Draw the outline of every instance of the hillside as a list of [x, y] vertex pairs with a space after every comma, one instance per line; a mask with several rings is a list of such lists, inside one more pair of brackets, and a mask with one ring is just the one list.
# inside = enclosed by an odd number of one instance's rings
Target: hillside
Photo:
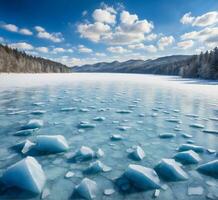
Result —
[[15, 49], [10, 48], [6, 46], [0, 44], [0, 72], [4, 72], [25, 73], [64, 73], [72, 71], [66, 66], [57, 62], [56, 62], [46, 59], [29, 55], [28, 56], [25, 52], [21, 52]]
[[186, 55], [177, 55], [169, 56], [158, 58], [154, 60], [129, 60], [124, 62], [120, 62], [116, 61], [110, 63], [104, 62], [91, 65], [76, 66], [71, 69], [75, 72], [101, 72], [124, 73], [139, 73], [150, 74], [173, 75], [179, 75], [186, 78], [195, 78], [214, 79], [218, 79], [218, 47], [213, 50], [203, 54], [190, 56]]

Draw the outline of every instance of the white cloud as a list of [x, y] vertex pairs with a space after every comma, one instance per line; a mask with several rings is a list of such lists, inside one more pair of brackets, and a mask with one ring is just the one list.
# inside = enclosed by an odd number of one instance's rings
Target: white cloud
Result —
[[93, 24], [79, 24], [77, 28], [79, 33], [82, 38], [86, 38], [94, 42], [99, 42], [100, 39], [105, 35], [111, 31], [110, 26], [100, 22], [96, 22]]
[[183, 49], [187, 49], [192, 47], [194, 43], [193, 40], [185, 40], [187, 41], [178, 42], [177, 45], [178, 47]]
[[[146, 34], [151, 32], [151, 31], [154, 27], [152, 22], [148, 22], [146, 19], [142, 20], [139, 20], [137, 15], [133, 15], [131, 14], [127, 11], [122, 11], [120, 15], [120, 23], [115, 26], [111, 26], [111, 24], [113, 20], [108, 20], [109, 16], [107, 18], [103, 17], [100, 17], [98, 21], [93, 23], [89, 23], [79, 24], [77, 27], [77, 29], [80, 34], [81, 38], [86, 38], [94, 42], [98, 42], [105, 43], [111, 45], [122, 45], [127, 44], [138, 43], [147, 39], [148, 40], [152, 40], [155, 38], [155, 34], [151, 35], [148, 38]], [[98, 12], [102, 13], [102, 9], [98, 9], [97, 8]], [[94, 17], [96, 13], [96, 9], [93, 14]], [[110, 13], [109, 10], [108, 13]]]
[[180, 23], [187, 24], [192, 24], [192, 26], [196, 26], [203, 27], [211, 25], [216, 24], [218, 23], [218, 12], [216, 11], [211, 11], [213, 12], [208, 12], [200, 16], [194, 17], [195, 16], [191, 16], [191, 12], [187, 13], [182, 17], [180, 21], [182, 22]]
[[194, 31], [186, 33], [182, 35], [181, 34], [181, 39], [184, 40], [191, 40], [198, 41], [198, 43], [205, 45], [211, 48], [218, 46], [218, 27], [207, 27], [199, 31]]
[[79, 45], [78, 47], [78, 51], [81, 53], [89, 53], [93, 52], [92, 49], [88, 48], [83, 45]]
[[191, 12], [187, 13], [180, 19], [180, 21], [183, 25], [184, 24], [190, 24], [194, 21], [194, 17], [192, 15], [191, 17]]
[[131, 15], [130, 13], [126, 11], [122, 11], [120, 15], [121, 24], [122, 23], [131, 25], [132, 24], [137, 20], [138, 20], [138, 16], [135, 14]]
[[9, 45], [12, 49], [13, 48], [21, 50], [32, 50], [34, 47], [32, 45], [25, 42], [21, 42], [17, 43], [13, 43]]
[[4, 24], [0, 26], [2, 27], [2, 28], [8, 31], [13, 32], [18, 32], [18, 27], [16, 25], [12, 24]]
[[105, 53], [101, 53], [97, 52], [97, 53], [94, 54], [99, 57], [103, 57], [107, 55]]
[[109, 47], [106, 49], [110, 52], [115, 53], [125, 53], [130, 51], [120, 46], [116, 46], [114, 47]]
[[95, 21], [97, 22], [101, 22], [110, 24], [114, 24], [116, 21], [116, 16], [107, 10], [100, 9], [96, 9], [93, 13], [93, 15], [92, 15]]
[[173, 43], [175, 40], [173, 36], [163, 36], [165, 37], [161, 37], [158, 42], [159, 43], [157, 43], [160, 50], [164, 50], [165, 48], [166, 47], [172, 44], [173, 44]]
[[25, 35], [32, 35], [33, 34], [29, 29], [23, 28], [19, 30], [19, 33]]
[[148, 52], [153, 53], [157, 51], [157, 48], [153, 45], [145, 45], [142, 43], [137, 43], [139, 44], [134, 44], [128, 45], [129, 50], [130, 49], [139, 50], [144, 50]]
[[153, 33], [150, 34], [145, 36], [145, 40], [148, 41], [152, 41], [156, 39], [157, 39], [157, 34]]
[[39, 26], [35, 26], [35, 30], [38, 32], [37, 35], [38, 38], [46, 39], [56, 43], [62, 42], [64, 39], [61, 33], [60, 32], [56, 33], [48, 33], [44, 28]]
[[46, 47], [36, 47], [38, 48], [34, 48], [38, 51], [44, 53], [48, 53], [49, 49]]

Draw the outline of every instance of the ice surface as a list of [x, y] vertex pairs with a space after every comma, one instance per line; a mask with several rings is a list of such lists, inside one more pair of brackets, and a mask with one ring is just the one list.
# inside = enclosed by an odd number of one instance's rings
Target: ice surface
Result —
[[135, 147], [133, 151], [129, 154], [129, 157], [134, 160], [138, 161], [142, 160], [145, 156], [144, 150], [139, 146], [138, 146], [136, 147]]
[[41, 128], [43, 125], [43, 120], [35, 119], [31, 119], [26, 125], [21, 128], [24, 129], [32, 129]]
[[[218, 112], [218, 101], [217, 84], [201, 84], [201, 80], [186, 80], [175, 77], [117, 74], [70, 74], [1, 74], [0, 83], [0, 132], [1, 136], [0, 149], [0, 175], [9, 166], [27, 155], [34, 155], [42, 166], [48, 180], [46, 186], [51, 193], [46, 199], [58, 200], [63, 199], [71, 199], [72, 191], [75, 185], [79, 184], [84, 177], [83, 171], [98, 158], [112, 168], [111, 172], [86, 175], [98, 184], [100, 193], [96, 200], [107, 199], [114, 199], [119, 200], [124, 199], [143, 199], [152, 200], [154, 191], [139, 192], [126, 177], [122, 185], [127, 192], [123, 194], [116, 186], [114, 180], [124, 173], [130, 163], [139, 163], [143, 166], [152, 168], [163, 158], [172, 158], [178, 147], [184, 143], [192, 142], [204, 148], [204, 153], [200, 154], [202, 160], [199, 165], [217, 158], [217, 134], [207, 134], [202, 130], [218, 130], [217, 124]], [[184, 199], [190, 200], [197, 199], [205, 199], [207, 195], [217, 200], [216, 190], [206, 184], [207, 180], [213, 180], [215, 184], [213, 188], [217, 188], [217, 180], [212, 176], [206, 176], [196, 170], [197, 165], [193, 165], [182, 168], [189, 174], [189, 181], [168, 183], [168, 188], [161, 192], [158, 198], [163, 200]], [[69, 152], [57, 154], [44, 153], [34, 154], [33, 147], [26, 151], [24, 147], [28, 140], [35, 144], [37, 135], [51, 135], [61, 133], [66, 139], [69, 145]], [[1, 187], [0, 192], [0, 199], [29, 199], [36, 200], [40, 199], [40, 195], [28, 196], [25, 191], [18, 193], [16, 189], [5, 189]], [[79, 162], [71, 163], [69, 157], [82, 146], [89, 146], [94, 153], [87, 162]], [[140, 146], [146, 154], [145, 158], [140, 161], [130, 160], [128, 155], [133, 146]], [[21, 126], [32, 119], [43, 120], [45, 124], [39, 129], [20, 131]], [[197, 185], [204, 188], [204, 194], [200, 196], [189, 196], [186, 188]], [[80, 121], [85, 121], [91, 124], [96, 124], [95, 128], [81, 128], [77, 127]], [[176, 137], [169, 139], [161, 139], [157, 136], [161, 133], [176, 133]], [[117, 191], [112, 196], [104, 196], [103, 191], [108, 188], [113, 188]], [[120, 141], [113, 141], [109, 139], [112, 134], [119, 134], [124, 138]], [[188, 126], [195, 123], [202, 124], [206, 127], [201, 129]], [[116, 128], [120, 126], [127, 126], [132, 128], [122, 132]], [[40, 115], [34, 115], [30, 113], [39, 110], [47, 112]], [[76, 174], [71, 178], [64, 178], [68, 171]], [[9, 148], [20, 142], [19, 151]], [[177, 119], [183, 123], [167, 122], [166, 119]], [[182, 135], [184, 133], [194, 136], [192, 141]], [[118, 110], [128, 110], [132, 112], [125, 114], [117, 113]], [[104, 121], [93, 121], [97, 117], [106, 117]], [[88, 109], [90, 112], [79, 112], [80, 108]], [[98, 153], [98, 149], [102, 149], [105, 155]], [[187, 112], [198, 116], [186, 116]], [[162, 179], [164, 186], [167, 183]], [[19, 136], [14, 136], [17, 131]], [[181, 112], [173, 112], [177, 109]], [[26, 153], [22, 154], [22, 148]], [[157, 117], [152, 117], [152, 113]]]
[[216, 160], [214, 160], [204, 164], [200, 165], [197, 169], [199, 172], [213, 177], [216, 178], [218, 178], [218, 159]]
[[67, 151], [69, 148], [68, 144], [64, 136], [60, 135], [40, 135], [36, 136], [36, 144], [35, 149], [39, 151], [51, 153], [57, 153]]
[[182, 151], [192, 150], [198, 153], [200, 153], [204, 152], [204, 147], [191, 144], [182, 144], [179, 148], [179, 149], [177, 150]]
[[174, 157], [176, 161], [178, 161], [182, 163], [183, 164], [196, 164], [201, 160], [198, 154], [192, 150], [187, 150], [189, 151], [185, 151], [177, 153]]
[[15, 186], [22, 189], [27, 190], [34, 193], [41, 193], [42, 190], [44, 186], [46, 179], [45, 175], [41, 166], [35, 158], [31, 157], [27, 157], [22, 160], [7, 168], [5, 172], [3, 173], [2, 180], [6, 185], [11, 186]]
[[84, 178], [81, 182], [80, 184], [75, 187], [76, 192], [82, 197], [89, 200], [92, 199], [96, 198], [98, 189], [97, 186], [96, 182], [90, 179], [86, 178]]
[[159, 137], [164, 139], [171, 138], [175, 137], [177, 135], [173, 133], [161, 133], [160, 135], [159, 133]]
[[140, 165], [130, 164], [124, 173], [124, 175], [134, 186], [135, 187], [142, 190], [156, 189], [160, 188], [160, 181], [156, 173], [153, 169], [145, 167]]
[[101, 161], [98, 160], [92, 163], [90, 163], [89, 167], [86, 169], [84, 171], [85, 174], [95, 174], [101, 172], [106, 172], [111, 171], [111, 168], [101, 162]]
[[158, 174], [160, 176], [167, 181], [181, 181], [189, 179], [187, 174], [174, 159], [162, 159], [155, 167], [154, 169]]
[[204, 191], [203, 187], [199, 186], [195, 186], [197, 187], [189, 187], [188, 190], [188, 195], [202, 195]]

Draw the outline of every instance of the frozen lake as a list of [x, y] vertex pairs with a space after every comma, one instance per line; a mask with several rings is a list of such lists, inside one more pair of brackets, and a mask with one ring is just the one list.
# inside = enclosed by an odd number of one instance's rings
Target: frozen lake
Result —
[[[117, 74], [0, 74], [0, 169], [0, 177], [5, 172], [6, 168], [28, 155], [17, 150], [10, 148], [26, 139], [34, 142], [38, 135], [62, 135], [66, 138], [69, 148], [66, 152], [60, 153], [33, 155], [41, 165], [46, 177], [44, 189], [49, 194], [44, 196], [45, 199], [57, 200], [74, 199], [73, 193], [75, 186], [79, 184], [84, 176], [96, 182], [98, 190], [96, 199], [153, 199], [155, 190], [123, 192], [117, 185], [115, 179], [121, 176], [130, 164], [138, 164], [146, 167], [153, 168], [164, 158], [172, 158], [178, 151], [178, 147], [183, 144], [188, 143], [203, 147], [204, 151], [197, 154], [201, 159], [198, 164], [184, 165], [180, 166], [188, 175], [188, 180], [175, 182], [167, 181], [160, 177], [163, 187], [160, 191], [158, 199], [164, 200], [185, 199], [218, 199], [218, 179], [212, 176], [208, 176], [198, 172], [196, 168], [200, 165], [217, 159], [218, 143], [218, 82], [202, 81], [190, 79], [182, 79], [178, 77], [143, 75]], [[34, 195], [26, 191], [7, 187], [1, 183], [0, 188], [0, 199], [41, 199], [42, 195]], [[99, 148], [104, 151], [104, 156], [81, 162], [70, 162], [69, 158], [73, 152], [77, 151], [82, 146], [88, 146], [96, 152]], [[43, 126], [26, 136], [17, 134], [18, 131], [32, 119], [38, 119], [43, 121]], [[109, 171], [92, 174], [86, 174], [82, 172], [96, 159], [113, 169]], [[131, 159], [129, 155], [135, 146], [140, 146], [146, 155], [139, 161]], [[172, 137], [162, 138], [159, 134], [171, 133]], [[115, 190], [109, 194], [104, 194], [106, 188]], [[111, 135], [119, 135], [120, 139], [111, 139]], [[81, 126], [80, 121], [85, 121], [87, 126]], [[72, 172], [72, 176], [66, 177], [68, 171]]]

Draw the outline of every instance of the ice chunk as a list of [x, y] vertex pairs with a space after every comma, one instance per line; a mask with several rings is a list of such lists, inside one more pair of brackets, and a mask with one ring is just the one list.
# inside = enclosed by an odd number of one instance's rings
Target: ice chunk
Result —
[[163, 178], [168, 181], [181, 181], [186, 180], [188, 179], [188, 175], [186, 173], [174, 159], [162, 159], [154, 168], [157, 173]]
[[38, 128], [34, 129], [30, 129], [22, 130], [15, 132], [15, 134], [13, 135], [18, 136], [26, 136], [30, 135], [39, 130]]
[[217, 153], [216, 152], [216, 150], [214, 149], [207, 149], [207, 152], [211, 154]]
[[204, 152], [204, 147], [191, 144], [182, 144], [179, 148], [179, 149], [177, 150], [182, 151], [192, 150], [198, 153], [200, 153]]
[[99, 148], [96, 153], [96, 156], [99, 158], [104, 156], [104, 151], [103, 150]]
[[143, 150], [140, 146], [137, 146], [129, 155], [130, 158], [134, 160], [138, 161], [142, 160], [145, 156], [145, 154]]
[[74, 176], [74, 173], [70, 171], [69, 171], [65, 174], [65, 178], [70, 178]]
[[31, 114], [36, 115], [41, 115], [47, 112], [44, 110], [34, 110], [36, 111], [32, 111]]
[[172, 133], [163, 133], [159, 134], [159, 137], [165, 139], [172, 138], [176, 136], [176, 134]]
[[181, 122], [179, 119], [175, 118], [169, 118], [165, 120], [168, 122], [178, 123], [182, 123]]
[[3, 183], [4, 183], [10, 187], [14, 186], [35, 193], [41, 193], [42, 190], [44, 186], [46, 179], [45, 175], [41, 166], [35, 158], [29, 156], [7, 168], [6, 170], [3, 174], [2, 179]]
[[188, 187], [188, 195], [202, 195], [204, 191], [203, 187], [199, 186], [195, 187]]
[[93, 124], [86, 121], [81, 121], [78, 126], [78, 128], [95, 128], [96, 126], [96, 124]]
[[77, 162], [83, 161], [90, 160], [96, 157], [96, 155], [94, 151], [90, 148], [86, 146], [82, 146], [70, 159], [71, 160]]
[[201, 160], [198, 154], [192, 150], [187, 150], [189, 151], [185, 151], [177, 153], [174, 157], [176, 161], [178, 161], [182, 163], [183, 164], [196, 164]]
[[42, 191], [41, 198], [42, 199], [43, 199], [47, 198], [50, 194], [50, 190], [47, 188], [46, 188]]
[[218, 159], [216, 160], [214, 160], [204, 164], [200, 165], [197, 169], [199, 172], [213, 177], [216, 178], [218, 178]]
[[90, 179], [86, 178], [84, 178], [81, 182], [80, 184], [75, 187], [76, 192], [82, 197], [89, 200], [92, 199], [96, 198], [97, 194], [97, 190], [98, 190], [96, 182]]
[[218, 130], [204, 129], [203, 132], [213, 134], [218, 134]]
[[158, 189], [161, 187], [159, 178], [154, 170], [150, 168], [145, 167], [140, 165], [130, 164], [124, 173], [124, 176], [137, 188], [143, 190], [154, 189]]
[[197, 123], [193, 123], [195, 124], [190, 124], [190, 127], [197, 128], [204, 128], [204, 125]]
[[122, 131], [125, 131], [131, 128], [132, 127], [126, 126], [119, 126], [116, 128]]
[[33, 148], [34, 148], [36, 144], [30, 141], [31, 140], [26, 140], [22, 149], [21, 152], [24, 154], [28, 152]]
[[132, 113], [132, 111], [130, 110], [117, 110], [116, 112], [121, 114], [125, 114]]
[[156, 189], [153, 195], [154, 198], [157, 198], [160, 194], [160, 190], [158, 189]]
[[92, 119], [95, 121], [104, 121], [105, 119], [105, 117], [96, 117]]
[[41, 128], [43, 125], [43, 120], [33, 119], [31, 119], [26, 125], [22, 127], [22, 130], [27, 129], [32, 129]]
[[124, 138], [119, 134], [114, 134], [111, 136], [111, 140], [115, 141], [122, 140]]
[[44, 152], [53, 153], [57, 153], [65, 151], [67, 151], [69, 147], [65, 138], [61, 135], [40, 135], [36, 137], [36, 147], [35, 145], [36, 150]]
[[80, 112], [89, 112], [89, 109], [83, 108], [79, 109]]
[[115, 190], [113, 188], [109, 188], [104, 190], [104, 195], [109, 196], [113, 194], [114, 192], [115, 194]]
[[66, 107], [59, 109], [63, 112], [67, 112], [76, 110], [76, 108], [74, 107]]
[[111, 171], [111, 168], [107, 166], [100, 161], [96, 160], [98, 161], [96, 161], [92, 163], [90, 163], [89, 167], [85, 170], [84, 171], [85, 174], [95, 174], [101, 172], [106, 172]]
[[189, 134], [186, 133], [182, 133], [182, 136], [185, 138], [192, 138], [193, 136]]

